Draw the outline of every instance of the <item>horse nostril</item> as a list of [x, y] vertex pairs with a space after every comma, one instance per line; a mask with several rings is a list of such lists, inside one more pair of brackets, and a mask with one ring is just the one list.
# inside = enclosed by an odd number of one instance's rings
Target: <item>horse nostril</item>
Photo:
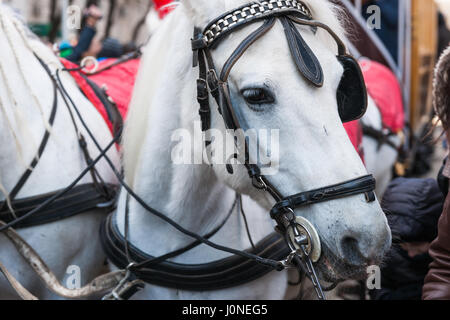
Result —
[[349, 236], [342, 238], [341, 244], [341, 248], [343, 256], [346, 262], [352, 265], [361, 265], [366, 263], [366, 259], [361, 252], [358, 244], [358, 240], [353, 237]]

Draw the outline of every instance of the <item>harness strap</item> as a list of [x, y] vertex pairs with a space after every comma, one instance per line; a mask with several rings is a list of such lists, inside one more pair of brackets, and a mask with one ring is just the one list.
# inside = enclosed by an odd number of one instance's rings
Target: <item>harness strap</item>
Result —
[[[15, 228], [25, 228], [53, 222], [74, 216], [87, 211], [100, 208], [111, 211], [115, 205], [115, 197], [117, 193], [117, 187], [110, 184], [103, 186], [108, 189], [108, 194], [113, 195], [110, 197], [105, 197], [103, 193], [100, 193], [94, 184], [86, 184], [74, 187], [63, 196], [53, 201], [46, 209], [41, 210], [31, 217], [17, 224]], [[42, 204], [61, 192], [60, 190], [49, 193], [23, 199], [15, 200], [12, 204], [15, 209], [15, 215], [12, 214], [9, 209], [5, 206], [5, 202], [0, 202], [0, 216], [0, 220], [9, 223], [13, 221], [17, 218], [25, 216], [29, 212], [35, 209]]]
[[[137, 263], [136, 261], [132, 261], [132, 257], [130, 256], [128, 251], [129, 247], [128, 238], [128, 227], [129, 207], [128, 203], [130, 199], [129, 195], [127, 198], [126, 211], [125, 235], [124, 240], [125, 253], [127, 254], [127, 259], [129, 263], [133, 263], [132, 269], [147, 268], [160, 263], [167, 260], [178, 256], [201, 245], [201, 242], [197, 240], [186, 246], [169, 253], [157, 258], [151, 257], [153, 258]], [[240, 195], [236, 195], [236, 198], [232, 206], [224, 220], [215, 228], [210, 232], [203, 237], [206, 239], [210, 239], [222, 229], [228, 221], [234, 211], [236, 207], [242, 199]]]
[[[142, 267], [138, 269], [130, 268], [134, 275], [147, 283], [170, 288], [194, 291], [207, 291], [228, 288], [244, 284], [261, 277], [272, 271], [274, 269], [249, 260], [241, 256], [233, 255], [224, 259], [204, 264], [182, 264], [173, 262], [163, 261], [148, 267]], [[126, 268], [129, 264], [125, 251], [125, 240], [110, 215], [101, 226], [101, 238], [103, 247], [112, 263], [119, 268]], [[283, 239], [278, 233], [273, 233], [255, 245], [255, 249], [245, 250], [248, 252], [269, 259], [279, 260], [285, 257], [290, 252]], [[156, 259], [147, 254], [130, 244], [129, 253], [133, 261], [138, 262]]]
[[378, 142], [378, 151], [383, 145], [387, 145], [397, 151], [399, 150], [399, 147], [393, 142], [389, 139], [391, 137], [396, 135], [391, 131], [387, 129], [386, 128], [387, 132], [383, 131], [384, 130], [379, 130], [365, 124], [363, 124], [363, 134], [367, 136], [372, 138]]
[[[29, 219], [36, 214], [50, 206], [53, 202], [62, 197], [76, 187], [79, 182], [83, 179], [98, 162], [104, 158], [107, 159], [107, 152], [118, 142], [120, 138], [120, 133], [108, 144], [104, 150], [100, 148], [101, 152], [92, 162], [92, 163], [88, 165], [72, 183], [64, 189], [58, 192], [45, 201], [40, 204], [34, 209], [26, 213], [22, 216], [18, 218], [4, 226], [0, 226], [0, 233], [5, 232], [9, 228], [11, 228]], [[113, 163], [109, 159], [108, 163], [113, 167]]]
[[80, 76], [85, 79], [86, 83], [87, 83], [103, 105], [109, 120], [112, 125], [113, 135], [116, 135], [120, 131], [124, 124], [124, 120], [119, 110], [117, 105], [114, 101], [111, 96], [109, 96], [105, 89], [101, 88], [94, 82], [80, 72]]
[[[36, 167], [45, 150], [50, 137], [50, 133], [47, 129], [36, 154], [31, 163], [27, 169], [16, 184], [8, 196], [9, 197], [9, 201], [13, 204], [14, 200], [28, 180]], [[52, 127], [55, 121], [58, 104], [57, 95], [57, 87], [54, 81], [52, 81], [53, 87], [53, 104], [49, 119], [49, 125]], [[8, 207], [6, 201], [0, 204], [0, 211], [1, 211]], [[47, 66], [39, 59], [38, 59], [42, 66], [47, 72]], [[14, 205], [12, 206], [14, 211]]]
[[[86, 72], [87, 75], [91, 76], [96, 75], [113, 68], [114, 67], [134, 59], [139, 59], [142, 55], [141, 48], [138, 48], [138, 49], [132, 52], [128, 53], [117, 59], [117, 60], [110, 64], [94, 72]], [[75, 70], [78, 71], [82, 71], [83, 67], [79, 70]]]

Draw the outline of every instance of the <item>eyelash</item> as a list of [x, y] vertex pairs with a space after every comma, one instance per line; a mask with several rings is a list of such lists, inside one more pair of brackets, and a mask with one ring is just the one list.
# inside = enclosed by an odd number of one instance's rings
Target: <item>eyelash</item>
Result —
[[[241, 93], [244, 98], [249, 105], [254, 107], [255, 106], [260, 106], [266, 104], [270, 104], [274, 103], [275, 100], [272, 95], [268, 90], [260, 88], [248, 88], [250, 89], [245, 89], [241, 91]], [[252, 98], [256, 98], [256, 99], [252, 101]], [[261, 98], [260, 101], [258, 101], [258, 98]]]

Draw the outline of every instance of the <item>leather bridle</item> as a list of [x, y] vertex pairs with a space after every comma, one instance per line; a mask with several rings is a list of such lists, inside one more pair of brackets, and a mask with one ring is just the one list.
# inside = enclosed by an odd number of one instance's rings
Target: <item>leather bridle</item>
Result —
[[[274, 25], [277, 19], [281, 21], [285, 29], [290, 47], [299, 70], [305, 79], [317, 87], [321, 86], [323, 82], [323, 76], [320, 65], [312, 52], [295, 29], [293, 23], [326, 29], [337, 42], [339, 53], [338, 60], [348, 62], [350, 60], [352, 71], [359, 73], [353, 77], [363, 85], [358, 84], [363, 91], [361, 97], [365, 98], [365, 105], [357, 115], [358, 118], [363, 115], [367, 107], [367, 95], [359, 67], [355, 68], [354, 59], [347, 55], [345, 46], [339, 38], [328, 26], [312, 20], [312, 16], [308, 8], [300, 0], [280, 1], [270, 0], [255, 4], [245, 5], [226, 13], [209, 23], [203, 31], [195, 27], [192, 48], [194, 52], [194, 67], [199, 67], [199, 78], [197, 82], [198, 100], [200, 107], [199, 113], [201, 118], [203, 131], [207, 131], [211, 125], [211, 108], [209, 100], [209, 94], [214, 98], [227, 129], [236, 130], [249, 128], [242, 128], [242, 119], [232, 104], [229, 90], [228, 79], [233, 67], [249, 47], [268, 32]], [[309, 256], [313, 245], [310, 233], [314, 231], [304, 225], [298, 223], [294, 210], [303, 206], [364, 193], [368, 202], [375, 202], [375, 180], [372, 175], [365, 176], [334, 185], [285, 197], [262, 173], [258, 165], [251, 164], [248, 155], [244, 156], [244, 164], [255, 188], [266, 191], [272, 196], [276, 203], [271, 212], [271, 216], [277, 223], [277, 231], [285, 236], [289, 247], [293, 250], [288, 262], [301, 265], [313, 282], [319, 299], [325, 299]], [[243, 40], [227, 60], [220, 71], [215, 66], [211, 51], [232, 32], [257, 21], [264, 21], [262, 25]], [[356, 120], [340, 112], [342, 118], [346, 120]], [[308, 65], [304, 60], [303, 56], [308, 56], [312, 62]], [[244, 149], [248, 150], [247, 140]], [[294, 232], [294, 237], [287, 236]]]

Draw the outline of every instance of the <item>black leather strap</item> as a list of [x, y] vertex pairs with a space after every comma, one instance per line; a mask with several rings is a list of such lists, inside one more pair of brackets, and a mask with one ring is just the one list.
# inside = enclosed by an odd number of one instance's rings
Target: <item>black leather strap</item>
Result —
[[370, 126], [363, 124], [362, 126], [364, 135], [372, 138], [378, 142], [378, 149], [380, 149], [383, 145], [387, 145], [397, 151], [400, 148], [394, 144], [389, 138], [396, 135], [390, 131], [386, 132], [384, 132], [381, 130], [376, 129], [371, 126]]
[[271, 211], [271, 217], [277, 220], [277, 216], [286, 212], [286, 209], [294, 209], [303, 206], [318, 203], [349, 196], [365, 193], [366, 195], [366, 200], [370, 202], [375, 201], [375, 196], [373, 191], [375, 188], [375, 180], [372, 175], [368, 175], [362, 177], [341, 183], [309, 191], [286, 197], [275, 205]]
[[80, 72], [81, 77], [83, 77], [86, 82], [91, 88], [102, 104], [107, 114], [108, 118], [112, 125], [113, 129], [113, 134], [114, 136], [122, 129], [124, 124], [124, 120], [116, 104], [110, 96], [108, 96], [107, 92], [101, 88], [94, 82], [87, 77], [82, 73]]
[[220, 76], [220, 81], [224, 82], [228, 81], [229, 74], [236, 63], [242, 56], [246, 52], [248, 48], [264, 35], [275, 25], [276, 19], [271, 17], [264, 21], [263, 25], [261, 26], [244, 39], [234, 51], [225, 63], [222, 69]]
[[[98, 192], [98, 188], [93, 184], [85, 184], [73, 188], [62, 197], [59, 198], [50, 205], [24, 221], [16, 225], [15, 228], [23, 228], [41, 225], [60, 220], [91, 210], [101, 208], [111, 211], [115, 206], [115, 197], [117, 193], [117, 186], [111, 185], [105, 185], [112, 197], [107, 199], [103, 194]], [[3, 208], [0, 212], [0, 220], [6, 223], [9, 223], [23, 216], [60, 192], [60, 190], [54, 192], [13, 201], [12, 205], [14, 209], [16, 217], [9, 210], [5, 202], [0, 202], [0, 207]]]
[[[35, 157], [34, 157], [26, 171], [23, 174], [8, 195], [10, 201], [13, 202], [16, 197], [22, 189], [30, 177], [34, 170], [37, 166], [45, 150], [49, 140], [50, 136], [50, 131], [46, 130], [39, 147]], [[56, 116], [58, 105], [57, 87], [55, 82], [51, 78], [53, 86], [53, 101], [52, 108], [49, 119], [49, 125], [52, 127], [54, 123]], [[8, 207], [5, 201], [4, 203], [0, 203], [0, 211], [4, 210]], [[48, 67], [37, 57], [42, 67], [49, 73]]]
[[[212, 262], [203, 264], [183, 264], [165, 261], [144, 268], [140, 268], [136, 270], [130, 269], [136, 277], [150, 284], [183, 290], [198, 291], [205, 291], [216, 290], [233, 287], [247, 283], [263, 276], [274, 269], [257, 263], [240, 256], [233, 255], [227, 258]], [[127, 260], [124, 245], [125, 241], [113, 220], [113, 216], [111, 214], [102, 225], [101, 230], [101, 239], [103, 247], [109, 259], [119, 268], [125, 269], [129, 264]], [[290, 252], [283, 238], [275, 232], [256, 244], [256, 249], [251, 249], [246, 251], [263, 257], [278, 260], [285, 258]], [[133, 261], [138, 263], [142, 261], [155, 259], [130, 244], [129, 251]]]
[[292, 57], [299, 71], [304, 77], [307, 80], [316, 87], [322, 87], [323, 85], [324, 77], [322, 68], [317, 58], [305, 41], [291, 20], [286, 17], [279, 17], [280, 20], [283, 26]]

